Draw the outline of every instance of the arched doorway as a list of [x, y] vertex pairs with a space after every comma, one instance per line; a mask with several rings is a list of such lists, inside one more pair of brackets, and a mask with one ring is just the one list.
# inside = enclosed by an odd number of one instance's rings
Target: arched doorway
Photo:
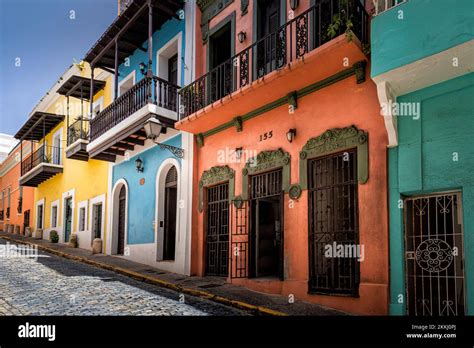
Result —
[[127, 237], [128, 205], [128, 199], [129, 189], [127, 183], [124, 179], [120, 179], [115, 185], [112, 191], [112, 229], [111, 252], [112, 254], [123, 255], [125, 250], [125, 241]]
[[125, 233], [125, 228], [126, 206], [126, 190], [125, 185], [122, 185], [119, 195], [118, 206], [118, 214], [117, 237], [117, 254], [123, 255], [124, 251]]
[[175, 166], [172, 166], [167, 173], [165, 181], [165, 192], [164, 205], [165, 209], [163, 251], [163, 260], [175, 260], [176, 232], [177, 201], [177, 171]]

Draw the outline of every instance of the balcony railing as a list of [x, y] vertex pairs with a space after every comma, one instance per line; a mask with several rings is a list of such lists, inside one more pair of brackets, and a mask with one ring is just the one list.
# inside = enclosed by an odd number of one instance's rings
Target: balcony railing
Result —
[[59, 147], [45, 145], [41, 145], [36, 151], [32, 153], [29, 157], [22, 161], [21, 166], [21, 174], [22, 176], [26, 174], [41, 163], [60, 165], [61, 163], [62, 149]]
[[180, 118], [184, 118], [243, 87], [248, 85], [253, 81], [283, 67], [348, 30], [352, 31], [363, 44], [368, 42], [368, 22], [369, 16], [359, 0], [322, 0], [285, 24], [275, 31], [262, 38], [210, 71], [189, 85], [180, 90]]
[[374, 0], [375, 10], [375, 15], [380, 14], [380, 13], [388, 10], [393, 7], [398, 5], [406, 1], [407, 0]]
[[145, 77], [133, 86], [90, 121], [90, 140], [93, 141], [106, 132], [149, 103], [162, 107], [175, 112], [177, 111], [178, 91], [179, 87], [164, 80], [158, 77], [154, 76], [152, 77]]
[[68, 131], [67, 144], [68, 146], [74, 143], [78, 140], [88, 140], [89, 138], [89, 120], [87, 119], [78, 119], [68, 127]]

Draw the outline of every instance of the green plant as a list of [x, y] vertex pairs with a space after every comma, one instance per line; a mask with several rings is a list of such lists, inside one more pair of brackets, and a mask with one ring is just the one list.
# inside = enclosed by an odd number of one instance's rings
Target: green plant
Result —
[[346, 34], [347, 40], [348, 42], [352, 41], [353, 37], [352, 30], [354, 26], [352, 20], [353, 16], [346, 13], [347, 5], [347, 0], [342, 0], [340, 3], [341, 9], [339, 13], [334, 15], [331, 23], [327, 26], [326, 34], [327, 38], [332, 39], [341, 32], [342, 28]]
[[59, 239], [59, 235], [58, 235], [57, 231], [54, 230], [50, 232], [50, 241], [53, 243], [58, 243]]

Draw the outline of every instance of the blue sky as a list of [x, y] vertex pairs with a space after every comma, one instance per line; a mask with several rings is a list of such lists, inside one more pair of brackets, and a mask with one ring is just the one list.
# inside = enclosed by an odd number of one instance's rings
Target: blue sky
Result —
[[[73, 62], [73, 58], [80, 61], [117, 15], [117, 0], [0, 0], [0, 133], [14, 134], [25, 121], [33, 108]], [[21, 67], [15, 67], [16, 58], [21, 58]], [[75, 12], [75, 19], [70, 19], [71, 10]]]

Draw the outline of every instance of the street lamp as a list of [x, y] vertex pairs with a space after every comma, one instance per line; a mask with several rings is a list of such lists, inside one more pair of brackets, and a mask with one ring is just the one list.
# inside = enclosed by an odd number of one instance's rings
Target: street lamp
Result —
[[146, 134], [147, 138], [153, 140], [155, 139], [166, 129], [161, 122], [157, 119], [153, 117], [150, 117], [145, 124], [144, 127]]

